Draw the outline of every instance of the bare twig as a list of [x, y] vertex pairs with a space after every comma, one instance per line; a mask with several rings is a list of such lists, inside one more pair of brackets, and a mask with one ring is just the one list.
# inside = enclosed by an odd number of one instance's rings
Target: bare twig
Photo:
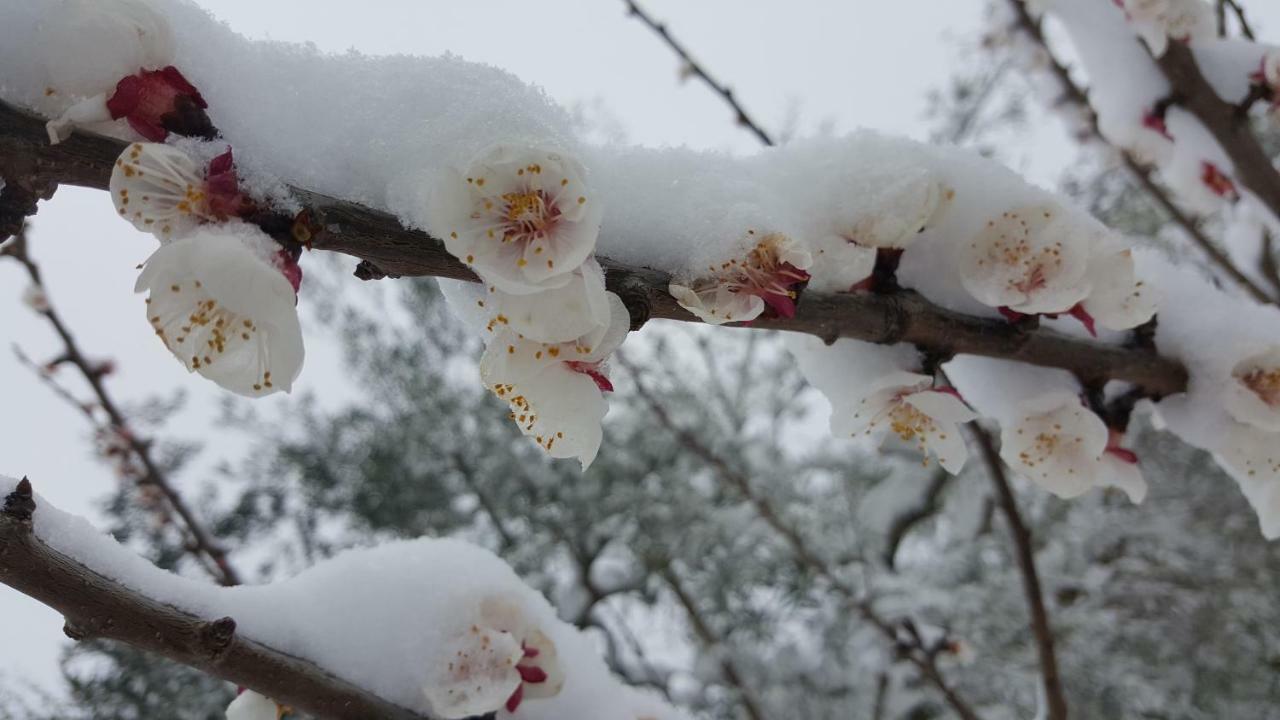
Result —
[[1065, 720], [1068, 716], [1065, 691], [1062, 686], [1054, 645], [1054, 638], [1035, 561], [1031, 533], [1023, 521], [1003, 464], [987, 431], [975, 423], [971, 423], [968, 430], [979, 447], [982, 458], [996, 491], [999, 505], [1004, 516], [1015, 548], [1015, 555], [1030, 613], [1031, 625], [1037, 648], [1046, 703], [1048, 720]]
[[237, 633], [233, 618], [205, 618], [161, 603], [105, 575], [101, 570], [48, 546], [33, 530], [35, 501], [30, 482], [24, 480], [5, 498], [0, 520], [0, 581], [61, 613], [66, 618], [65, 632], [74, 639], [110, 639], [182, 663], [224, 680], [253, 689], [295, 709], [329, 720], [426, 720], [423, 716], [388, 702], [325, 671], [306, 660], [289, 655]]
[[1246, 16], [1243, 6], [1236, 0], [1220, 0], [1223, 10], [1224, 15], [1227, 8], [1231, 9], [1237, 18], [1241, 33], [1247, 40], [1256, 40], [1255, 34]]
[[684, 64], [681, 71], [699, 78], [721, 97], [734, 111], [737, 123], [754, 134], [760, 142], [767, 146], [771, 146], [775, 144], [770, 135], [752, 118], [737, 100], [731, 88], [711, 76], [691, 55], [686, 48], [673, 38], [664, 23], [658, 21], [646, 12], [633, 0], [624, 0], [629, 14], [639, 20], [659, 36], [679, 57]]
[[[181, 523], [190, 540], [192, 554], [207, 559], [213, 565], [212, 574], [219, 583], [230, 586], [241, 583], [239, 575], [222, 547], [180, 494], [152, 454], [152, 442], [137, 435], [131, 428], [127, 419], [106, 388], [101, 367], [89, 361], [69, 328], [53, 306], [40, 311], [62, 341], [64, 347], [58, 361], [76, 368], [91, 389], [99, 406], [107, 416], [109, 427], [129, 448], [142, 470], [141, 482], [157, 489]], [[13, 259], [24, 267], [32, 283], [47, 293], [39, 266], [30, 256], [24, 229], [20, 228], [12, 242], [5, 246], [3, 256]], [[70, 401], [79, 406], [83, 405], [72, 397]]]
[[895, 517], [889, 525], [885, 547], [881, 558], [889, 569], [894, 569], [898, 548], [907, 535], [916, 525], [937, 513], [941, 507], [940, 499], [943, 491], [953, 476], [944, 469], [938, 468], [933, 474], [918, 504]]
[[723, 645], [720, 638], [703, 615], [696, 601], [684, 585], [683, 581], [671, 566], [667, 565], [659, 572], [662, 578], [686, 613], [695, 634], [707, 651], [718, 655], [721, 671], [726, 680], [735, 690], [746, 715], [753, 720], [764, 720], [765, 716], [758, 700], [754, 696], [738, 668], [736, 663]]
[[675, 436], [680, 445], [707, 464], [719, 478], [737, 491], [753, 508], [758, 516], [786, 545], [800, 564], [827, 583], [869, 624], [880, 632], [921, 674], [940, 693], [955, 712], [964, 720], [978, 720], [978, 716], [943, 676], [936, 662], [936, 653], [918, 642], [904, 644], [898, 625], [882, 616], [866, 598], [833, 571], [798, 532], [786, 522], [767, 499], [755, 491], [747, 477], [733, 468], [728, 461], [705, 445], [696, 435], [677, 424], [660, 401], [650, 392], [638, 368], [628, 360], [624, 354], [618, 353], [614, 359], [631, 374], [638, 395], [662, 426]]
[[[1200, 220], [1190, 215], [1178, 206], [1166, 190], [1155, 181], [1153, 170], [1125, 149], [1115, 148], [1120, 154], [1124, 165], [1143, 189], [1169, 216], [1216, 267], [1226, 274], [1256, 301], [1263, 303], [1276, 303], [1276, 297], [1268, 293], [1238, 268], [1230, 258], [1202, 229]], [[1016, 26], [1042, 49], [1048, 61], [1048, 68], [1063, 89], [1062, 101], [1072, 104], [1088, 116], [1089, 136], [1109, 146], [1116, 147], [1101, 133], [1096, 114], [1084, 89], [1078, 85], [1068, 69], [1053, 53], [1046, 40], [1041, 22], [1030, 14], [1023, 0], [1008, 0], [1016, 17]]]

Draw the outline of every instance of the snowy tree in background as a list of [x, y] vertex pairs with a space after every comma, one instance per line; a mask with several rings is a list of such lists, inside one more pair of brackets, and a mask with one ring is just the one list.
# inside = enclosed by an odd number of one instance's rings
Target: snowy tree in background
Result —
[[[736, 718], [1270, 717], [1280, 705], [1280, 641], [1274, 597], [1280, 572], [1280, 419], [1280, 173], [1275, 166], [1280, 50], [1258, 40], [1236, 1], [992, 0], [981, 53], [935, 101], [939, 143], [927, 145], [870, 133], [796, 138], [748, 157], [600, 143], [540, 91], [501, 71], [453, 57], [380, 59], [246, 40], [186, 0], [43, 0], [0, 8], [1, 254], [27, 270], [26, 304], [55, 327], [67, 351], [31, 369], [90, 422], [95, 450], [121, 482], [106, 508], [117, 543], [40, 499], [30, 481], [2, 478], [0, 580], [60, 611], [77, 646], [64, 659], [65, 697], [6, 696], [0, 714], [34, 718]], [[163, 434], [180, 397], [121, 407], [109, 394], [110, 364], [91, 359], [62, 320], [28, 248], [42, 235], [23, 224], [60, 183], [105, 189], [118, 216], [160, 243], [138, 273], [139, 302], [161, 345], [190, 371], [242, 397], [288, 392], [303, 369], [302, 320], [335, 328], [360, 401], [336, 407], [298, 396], [278, 418], [237, 400], [223, 411], [252, 447], [193, 502], [172, 482], [199, 448]], [[1040, 112], [1036, 100], [1061, 113], [1082, 150], [1058, 195], [1029, 185], [1000, 164], [1000, 138]], [[641, 6], [625, 3], [768, 146], [774, 138]], [[387, 286], [376, 303], [346, 295], [334, 252], [359, 258], [355, 276]], [[81, 400], [57, 379], [67, 369], [86, 379], [94, 400]], [[288, 109], [270, 100], [290, 87]]]

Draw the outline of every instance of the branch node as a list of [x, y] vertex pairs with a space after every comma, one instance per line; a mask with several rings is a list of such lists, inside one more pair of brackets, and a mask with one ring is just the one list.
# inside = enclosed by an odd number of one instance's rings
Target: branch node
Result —
[[379, 280], [387, 278], [397, 278], [398, 276], [384, 271], [368, 260], [361, 260], [358, 264], [354, 272], [354, 276], [359, 279], [364, 281], [375, 280]]
[[15, 488], [5, 499], [2, 513], [21, 523], [30, 524], [36, 507], [32, 486], [28, 478], [24, 477]]
[[72, 619], [65, 619], [63, 630], [65, 636], [74, 641], [79, 642], [89, 638], [91, 634], [88, 630], [77, 624]]
[[628, 272], [611, 272], [608, 285], [619, 297], [627, 309], [630, 319], [630, 331], [640, 330], [650, 319], [652, 310], [649, 288], [643, 280]]
[[230, 617], [225, 617], [201, 624], [198, 631], [200, 644], [204, 651], [212, 658], [216, 659], [225, 653], [234, 639], [237, 625], [234, 619]]

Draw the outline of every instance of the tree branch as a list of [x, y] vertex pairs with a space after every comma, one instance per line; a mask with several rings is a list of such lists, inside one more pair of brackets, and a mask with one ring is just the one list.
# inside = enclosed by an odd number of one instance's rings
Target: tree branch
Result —
[[[71, 331], [51, 304], [39, 313], [45, 317], [63, 343], [64, 348], [59, 358], [60, 363], [74, 366], [84, 378], [107, 417], [109, 426], [128, 447], [143, 470], [139, 483], [155, 487], [180, 521], [193, 546], [191, 552], [198, 557], [208, 558], [214, 568], [206, 567], [220, 584], [229, 586], [241, 584], [240, 576], [229, 559], [225, 550], [197, 516], [169, 479], [166, 473], [152, 455], [152, 442], [140, 437], [132, 431], [125, 416], [106, 389], [101, 367], [89, 361]], [[23, 266], [33, 284], [47, 293], [39, 266], [29, 255], [24, 226], [20, 226], [13, 240], [0, 251], [0, 257], [9, 257]], [[0, 195], [9, 192], [7, 185]]]
[[760, 142], [767, 146], [774, 146], [775, 142], [767, 132], [756, 122], [750, 116], [734, 96], [732, 89], [714, 78], [693, 58], [687, 49], [672, 37], [664, 23], [658, 21], [646, 12], [633, 0], [623, 0], [630, 16], [635, 17], [660, 37], [662, 41], [672, 49], [684, 63], [682, 72], [698, 77], [724, 100], [734, 111], [737, 124], [747, 129], [755, 135]]
[[1116, 147], [1101, 133], [1097, 116], [1084, 89], [1077, 84], [1067, 67], [1058, 60], [1046, 40], [1041, 22], [1030, 14], [1024, 0], [1009, 0], [1016, 19], [1016, 27], [1022, 31], [1042, 49], [1048, 61], [1049, 70], [1063, 88], [1062, 101], [1072, 104], [1087, 114], [1090, 136], [1120, 153], [1123, 163], [1141, 187], [1184, 231], [1189, 239], [1221, 270], [1254, 299], [1262, 303], [1276, 303], [1276, 297], [1266, 291], [1239, 269], [1231, 259], [1202, 229], [1200, 220], [1188, 214], [1177, 205], [1167, 191], [1155, 181], [1153, 168], [1139, 161], [1130, 151]]
[[179, 662], [230, 682], [247, 687], [301, 711], [331, 720], [426, 720], [423, 716], [385, 701], [307, 662], [237, 634], [233, 618], [207, 619], [160, 603], [106, 576], [100, 571], [49, 546], [34, 532], [33, 517], [36, 507], [31, 485], [25, 478], [5, 499], [0, 515], [0, 581], [61, 613], [66, 621], [65, 631], [72, 639], [110, 639]]
[[941, 509], [940, 499], [943, 491], [953, 476], [944, 469], [939, 468], [933, 474], [918, 505], [908, 509], [896, 517], [889, 525], [885, 547], [881, 558], [890, 570], [895, 570], [897, 551], [905, 537], [916, 525], [934, 515]]

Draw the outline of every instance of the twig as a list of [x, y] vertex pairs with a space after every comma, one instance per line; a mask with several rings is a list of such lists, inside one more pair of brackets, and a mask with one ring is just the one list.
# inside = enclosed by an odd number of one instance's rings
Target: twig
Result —
[[1125, 166], [1143, 189], [1184, 231], [1189, 239], [1220, 269], [1254, 299], [1262, 303], [1277, 303], [1276, 297], [1268, 293], [1237, 267], [1230, 257], [1217, 246], [1202, 229], [1200, 220], [1183, 211], [1173, 200], [1167, 191], [1156, 182], [1152, 168], [1141, 162], [1129, 151], [1114, 146], [1101, 132], [1096, 114], [1084, 89], [1078, 85], [1068, 69], [1053, 53], [1046, 40], [1041, 22], [1032, 16], [1022, 0], [1008, 0], [1015, 15], [1017, 27], [1029, 36], [1044, 52], [1049, 69], [1063, 89], [1063, 101], [1068, 102], [1087, 114], [1090, 135], [1098, 141], [1118, 150]]
[[[829, 341], [844, 337], [880, 343], [911, 343], [941, 355], [972, 354], [1065, 369], [1094, 380], [1113, 379], [1134, 383], [1156, 397], [1186, 390], [1186, 369], [1177, 361], [1142, 350], [1112, 346], [1068, 336], [1044, 329], [1024, 330], [997, 319], [980, 318], [949, 311], [908, 290], [885, 295], [854, 293], [823, 295], [804, 292], [795, 319], [758, 319], [749, 327], [805, 332]], [[478, 278], [445, 250], [442, 243], [423, 232], [404, 229], [393, 215], [300, 189], [293, 190], [318, 233], [310, 238], [311, 247], [354, 255], [396, 276], [430, 275], [474, 281]], [[78, 133], [56, 146], [48, 146], [43, 120], [0, 102], [0, 177], [49, 177], [58, 182], [106, 189], [112, 166], [125, 144], [111, 138]], [[665, 272], [623, 265], [600, 257], [607, 272], [607, 285], [627, 301], [633, 320], [652, 317], [696, 322], [667, 291], [672, 276]]]
[[882, 556], [885, 565], [891, 570], [895, 569], [897, 550], [908, 533], [919, 523], [936, 514], [941, 507], [940, 498], [944, 489], [953, 476], [944, 469], [939, 468], [934, 473], [918, 505], [911, 508], [894, 518], [888, 529], [886, 543]]
[[656, 20], [646, 12], [633, 0], [623, 0], [630, 16], [635, 17], [657, 34], [680, 58], [684, 62], [683, 71], [698, 77], [722, 98], [735, 112], [737, 123], [752, 132], [760, 142], [767, 146], [774, 146], [775, 142], [767, 132], [751, 118], [735, 97], [731, 88], [715, 79], [692, 57], [688, 50], [673, 38], [665, 24]]
[[[51, 305], [41, 312], [65, 345], [59, 359], [60, 363], [74, 366], [87, 382], [109, 422], [109, 426], [123, 442], [127, 444], [143, 471], [142, 481], [158, 490], [181, 522], [193, 545], [193, 554], [208, 558], [215, 568], [214, 577], [220, 584], [227, 586], [240, 584], [240, 577], [224, 550], [176, 489], [152, 454], [152, 442], [142, 438], [132, 431], [126, 418], [105, 387], [102, 370], [88, 360], [68, 327]], [[39, 266], [29, 255], [24, 228], [19, 230], [12, 242], [6, 246], [3, 255], [16, 261], [24, 267], [32, 283], [47, 294]]]
[[974, 422], [969, 427], [970, 433], [977, 444], [997, 494], [999, 505], [1009, 527], [1010, 535], [1015, 547], [1015, 555], [1030, 613], [1030, 620], [1037, 648], [1049, 720], [1064, 720], [1068, 717], [1066, 698], [1058, 668], [1053, 636], [1035, 561], [1031, 533], [1023, 521], [1003, 464], [996, 451], [990, 434]]
[[427, 720], [423, 716], [388, 702], [324, 671], [307, 660], [288, 655], [238, 633], [233, 618], [205, 618], [165, 605], [105, 575], [103, 571], [48, 546], [33, 530], [33, 515], [36, 509], [31, 484], [24, 479], [5, 499], [0, 515], [0, 581], [61, 613], [66, 621], [65, 632], [74, 639], [104, 639], [117, 641], [189, 666], [224, 680], [252, 689], [300, 711], [331, 720]]
[[963, 720], [978, 720], [978, 716], [945, 679], [936, 663], [936, 653], [920, 644], [904, 644], [897, 625], [880, 615], [873, 605], [833, 571], [826, 562], [815, 553], [800, 534], [784, 521], [768, 500], [756, 492], [747, 478], [736, 470], [722, 457], [703, 444], [697, 436], [675, 423], [663, 404], [649, 391], [638, 368], [621, 352], [614, 356], [617, 363], [628, 370], [635, 384], [636, 392], [662, 426], [674, 435], [681, 446], [704, 461], [720, 479], [734, 488], [752, 507], [769, 528], [782, 539], [800, 564], [825, 581], [866, 621], [900, 651], [905, 659], [913, 664]]
[[1247, 39], [1252, 41], [1256, 39], [1255, 34], [1251, 26], [1246, 17], [1244, 7], [1236, 0], [1219, 0], [1224, 7], [1224, 15], [1225, 13], [1225, 8], [1230, 8], [1235, 15], [1238, 21], [1242, 35]]
[[704, 617], [695, 600], [684, 586], [683, 582], [671, 566], [667, 565], [659, 573], [684, 609], [694, 631], [708, 652], [718, 655], [721, 671], [727, 681], [736, 691], [740, 702], [748, 717], [754, 720], [764, 720], [765, 716], [758, 701], [743, 678], [734, 661], [718, 636]]

